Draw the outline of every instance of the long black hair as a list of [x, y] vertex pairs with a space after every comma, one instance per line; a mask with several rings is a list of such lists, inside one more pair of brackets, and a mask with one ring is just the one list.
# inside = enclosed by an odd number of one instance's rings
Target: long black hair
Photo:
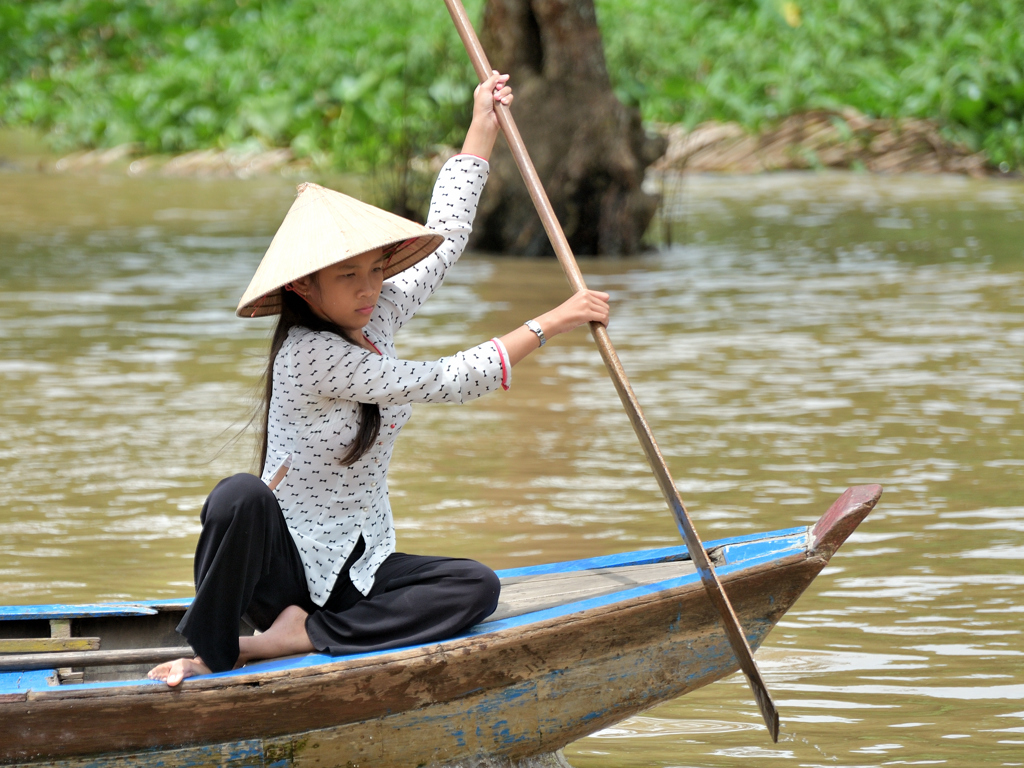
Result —
[[[293, 291], [282, 289], [282, 306], [280, 316], [272, 338], [264, 385], [261, 429], [262, 433], [262, 445], [260, 459], [261, 472], [265, 464], [268, 450], [269, 414], [273, 392], [274, 364], [291, 328], [301, 326], [313, 331], [328, 331], [356, 344], [339, 326], [318, 316], [304, 299]], [[374, 403], [359, 403], [359, 427], [355, 438], [339, 462], [343, 466], [351, 466], [359, 460], [379, 437], [381, 418], [379, 406]]]

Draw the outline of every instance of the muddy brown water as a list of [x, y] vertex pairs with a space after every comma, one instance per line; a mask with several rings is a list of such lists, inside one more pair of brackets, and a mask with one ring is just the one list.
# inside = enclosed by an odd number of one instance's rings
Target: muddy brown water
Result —
[[[782, 740], [770, 743], [744, 680], [736, 676], [572, 744], [565, 754], [578, 768], [751, 766], [1024, 765], [1024, 188], [1010, 184], [941, 177], [903, 178], [812, 174], [687, 179], [674, 206], [673, 245], [635, 259], [585, 262], [587, 281], [615, 298], [611, 335], [704, 539], [810, 523], [850, 484], [880, 482], [887, 489], [879, 506], [771, 635], [757, 657], [782, 714]], [[232, 309], [291, 199], [293, 181], [274, 178], [239, 181], [0, 173], [0, 589], [9, 603], [134, 599], [189, 595], [198, 508], [220, 476], [252, 467], [253, 435], [243, 431], [266, 346], [270, 322], [235, 320]], [[676, 543], [680, 540], [588, 334], [580, 331], [559, 338], [515, 369], [511, 390], [460, 408], [421, 405], [399, 442], [390, 480], [401, 549], [481, 558], [495, 569]], [[400, 352], [415, 359], [440, 356], [513, 328], [568, 295], [557, 264], [470, 255], [399, 339]]]

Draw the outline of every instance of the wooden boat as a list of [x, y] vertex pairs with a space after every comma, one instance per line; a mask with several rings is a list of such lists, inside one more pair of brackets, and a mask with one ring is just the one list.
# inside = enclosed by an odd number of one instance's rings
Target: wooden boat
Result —
[[[189, 679], [176, 689], [144, 679], [144, 673], [159, 654], [180, 655], [174, 630], [189, 601], [0, 607], [0, 689], [0, 764], [58, 764], [67, 768], [130, 766], [404, 766], [511, 761], [545, 755], [629, 716], [723, 678], [738, 669], [735, 658], [685, 547], [670, 547], [503, 571], [498, 613], [462, 636], [442, 642], [390, 651], [335, 658], [317, 654], [252, 664], [239, 670]], [[877, 502], [880, 486], [860, 486], [847, 490], [814, 525], [709, 542], [706, 546], [752, 646], [756, 648]]]

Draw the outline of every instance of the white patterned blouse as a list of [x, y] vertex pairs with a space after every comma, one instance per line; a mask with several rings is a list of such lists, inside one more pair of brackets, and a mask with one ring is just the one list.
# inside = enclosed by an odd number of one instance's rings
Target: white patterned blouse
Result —
[[[377, 568], [395, 549], [395, 534], [387, 488], [387, 469], [397, 435], [410, 416], [412, 402], [463, 403], [510, 383], [511, 368], [505, 348], [497, 338], [435, 362], [397, 360], [393, 337], [437, 288], [465, 247], [489, 168], [487, 161], [470, 155], [457, 155], [444, 165], [435, 184], [427, 226], [447, 237], [440, 247], [424, 260], [386, 281], [364, 334], [377, 350], [376, 354], [332, 334], [293, 327], [276, 358], [273, 369], [273, 391], [268, 417], [268, 450], [262, 478], [268, 484], [283, 466], [288, 471], [274, 490], [303, 563], [310, 597], [318, 605], [324, 605], [344, 564], [362, 534], [367, 549], [349, 570], [352, 583], [364, 595], [371, 589]], [[382, 414], [379, 440], [353, 465], [345, 468], [338, 463], [358, 430], [358, 403], [377, 403]]]

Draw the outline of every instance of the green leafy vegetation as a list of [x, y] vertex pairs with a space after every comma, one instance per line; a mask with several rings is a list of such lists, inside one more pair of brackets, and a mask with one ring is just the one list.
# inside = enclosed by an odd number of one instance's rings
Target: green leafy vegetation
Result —
[[[137, 142], [148, 152], [177, 152], [204, 147], [287, 147], [321, 165], [357, 171], [401, 166], [414, 153], [461, 140], [469, 114], [473, 74], [441, 0], [8, 0], [0, 4], [0, 123], [46, 129], [59, 150]], [[872, 116], [937, 118], [949, 136], [986, 151], [994, 164], [1024, 166], [1024, 5], [1017, 0], [691, 0], [596, 0], [612, 81], [620, 97], [640, 107], [646, 120], [696, 123], [709, 119], [734, 120], [755, 130], [801, 110], [850, 106]], [[466, 3], [472, 18], [480, 18], [483, 0]]]
[[460, 140], [471, 105], [473, 73], [442, 3], [404, 0], [343, 1], [307, 0], [34, 0], [22, 1], [0, 3], [0, 115], [6, 124], [29, 124], [49, 130], [58, 149], [138, 142], [149, 152], [178, 152], [204, 147], [240, 146], [287, 147], [320, 163], [359, 172], [405, 158], [433, 144]]
[[816, 108], [837, 109], [848, 106], [874, 117], [936, 119], [948, 137], [986, 151], [992, 164], [1020, 168], [1024, 163], [1024, 5], [1018, 0], [721, 0], [683, 3], [679, 0], [596, 0], [611, 76], [620, 99], [639, 105], [646, 119], [694, 125], [707, 119], [732, 120], [755, 130], [794, 113]]

